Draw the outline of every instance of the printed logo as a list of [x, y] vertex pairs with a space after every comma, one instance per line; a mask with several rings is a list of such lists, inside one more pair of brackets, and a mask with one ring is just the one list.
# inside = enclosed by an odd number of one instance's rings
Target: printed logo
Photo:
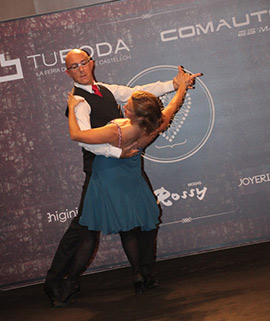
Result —
[[237, 185], [238, 185], [239, 191], [241, 194], [246, 195], [261, 192], [265, 192], [270, 189], [270, 167], [268, 163], [264, 165], [257, 168], [250, 168], [244, 169], [240, 172], [239, 173], [239, 181]]
[[203, 35], [230, 30], [242, 28], [238, 32], [238, 37], [253, 35], [257, 33], [266, 32], [270, 31], [269, 25], [259, 26], [252, 27], [255, 24], [264, 24], [269, 22], [269, 10], [260, 10], [254, 12], [242, 14], [238, 16], [226, 17], [221, 19], [217, 22], [211, 21], [200, 23], [196, 23], [192, 25], [182, 26], [160, 31], [160, 38], [162, 42], [175, 41], [182, 39], [201, 36]]
[[[188, 158], [193, 155], [201, 149], [207, 141], [211, 134], [215, 119], [215, 110], [213, 101], [210, 92], [199, 77], [196, 81], [196, 89], [188, 91], [185, 101], [179, 112], [175, 116], [173, 121], [167, 131], [161, 134], [147, 149], [144, 155], [145, 158], [154, 162], [165, 163], [171, 163], [180, 161]], [[126, 84], [133, 87], [142, 83], [147, 83], [164, 79], [172, 79], [177, 74], [178, 70], [177, 66], [161, 65], [146, 69], [135, 76]], [[166, 109], [169, 102], [176, 93], [172, 92], [160, 97]], [[185, 72], [191, 72], [187, 70]]]
[[[12, 73], [13, 74], [8, 75], [0, 76], [0, 83], [2, 82], [6, 82], [21, 79], [23, 79], [23, 74], [20, 60], [19, 58], [10, 60], [5, 60], [5, 58], [4, 54], [0, 54], [0, 67], [3, 68], [10, 67], [6, 69], [10, 72], [11, 69]], [[15, 74], [12, 67], [15, 67], [16, 71], [16, 73]]]
[[60, 211], [62, 212], [55, 211], [54, 213], [48, 212], [47, 211], [48, 223], [57, 222], [64, 223], [68, 220], [72, 219], [78, 215], [78, 209], [77, 207], [74, 209], [70, 210], [66, 209], [65, 211]]
[[240, 185], [239, 183], [238, 187], [242, 187], [246, 186], [259, 184], [264, 183], [269, 183], [270, 181], [270, 173], [262, 173], [264, 174], [254, 175], [256, 176], [251, 176], [240, 178]]
[[171, 192], [162, 186], [158, 190], [157, 188], [154, 192], [158, 199], [161, 204], [168, 207], [173, 205], [173, 202], [176, 202], [180, 200], [185, 200], [189, 198], [194, 198], [196, 197], [199, 201], [203, 200], [205, 196], [207, 191], [207, 187], [205, 186], [203, 187], [189, 188], [189, 190], [182, 191], [182, 193], [178, 194], [180, 193]]

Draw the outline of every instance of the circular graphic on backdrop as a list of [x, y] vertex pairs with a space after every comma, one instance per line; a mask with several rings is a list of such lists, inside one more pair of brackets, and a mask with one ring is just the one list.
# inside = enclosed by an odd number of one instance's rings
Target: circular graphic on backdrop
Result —
[[[144, 158], [154, 162], [165, 163], [169, 163], [178, 162], [187, 158], [193, 155], [200, 150], [207, 141], [211, 134], [214, 125], [215, 117], [215, 111], [212, 97], [209, 91], [201, 79], [197, 77], [196, 84], [196, 89], [188, 91], [184, 104], [174, 118], [170, 126], [165, 132], [161, 133], [157, 139], [147, 148], [143, 156]], [[164, 79], [170, 80], [178, 73], [178, 66], [166, 65], [161, 65], [146, 69], [139, 73], [130, 80], [127, 85], [132, 87], [139, 85], [157, 81]], [[165, 109], [176, 92], [172, 92], [160, 97], [163, 102]], [[185, 69], [185, 71], [191, 73], [190, 71]]]

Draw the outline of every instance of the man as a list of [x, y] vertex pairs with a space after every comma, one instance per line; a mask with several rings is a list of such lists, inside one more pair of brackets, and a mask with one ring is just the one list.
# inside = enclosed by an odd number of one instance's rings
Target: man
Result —
[[[69, 227], [61, 240], [46, 278], [44, 289], [50, 300], [53, 307], [64, 306], [77, 297], [80, 289], [78, 280], [81, 273], [85, 270], [91, 259], [94, 255], [97, 244], [98, 231], [89, 231], [86, 226], [81, 226], [78, 222], [82, 212], [84, 198], [91, 175], [91, 164], [96, 154], [119, 158], [132, 156], [134, 151], [119, 149], [108, 144], [94, 145], [80, 144], [83, 148], [83, 157], [85, 177], [78, 214], [72, 221]], [[123, 117], [120, 109], [118, 103], [126, 102], [130, 96], [134, 91], [141, 90], [147, 91], [159, 96], [177, 89], [177, 77], [172, 81], [155, 83], [131, 88], [124, 86], [102, 84], [100, 83], [95, 83], [93, 71], [94, 67], [94, 62], [91, 58], [84, 50], [78, 49], [73, 49], [66, 56], [66, 74], [74, 80], [74, 95], [83, 97], [85, 100], [79, 104], [76, 112], [76, 116], [79, 125], [82, 130], [103, 126], [113, 119]], [[142, 267], [145, 279], [145, 287], [149, 288], [157, 285], [151, 274], [151, 268], [155, 258], [155, 246], [156, 230], [148, 232], [144, 232], [139, 235], [143, 249], [145, 260]], [[123, 246], [126, 249], [125, 243]]]

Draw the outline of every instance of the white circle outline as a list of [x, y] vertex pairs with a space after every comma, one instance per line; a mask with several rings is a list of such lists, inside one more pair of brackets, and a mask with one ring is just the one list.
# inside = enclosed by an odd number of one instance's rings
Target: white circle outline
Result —
[[[179, 158], [175, 159], [175, 157], [170, 159], [170, 158], [166, 160], [159, 160], [154, 158], [154, 156], [149, 156], [148, 157], [146, 153], [143, 153], [143, 157], [148, 160], [155, 162], [162, 163], [172, 163], [181, 161], [190, 157], [200, 150], [204, 145], [207, 141], [212, 132], [215, 120], [215, 110], [213, 100], [211, 95], [205, 84], [204, 84], [200, 78], [195, 79], [201, 86], [206, 95], [208, 101], [210, 112], [210, 118], [208, 126], [206, 133], [198, 144], [188, 152], [184, 154]], [[127, 86], [131, 86], [133, 82], [140, 78], [143, 75], [149, 74], [152, 70], [156, 71], [165, 69], [169, 69], [178, 70], [178, 66], [168, 65], [157, 65], [159, 66], [154, 66], [146, 69], [142, 71], [133, 77], [127, 84]], [[188, 69], [183, 69], [187, 72], [191, 73]]]

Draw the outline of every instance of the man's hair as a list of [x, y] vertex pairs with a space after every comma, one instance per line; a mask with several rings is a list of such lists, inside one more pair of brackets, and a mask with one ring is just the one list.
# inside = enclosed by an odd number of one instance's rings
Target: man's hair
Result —
[[149, 134], [155, 130], [161, 125], [163, 121], [163, 117], [162, 113], [163, 105], [159, 98], [150, 93], [142, 91], [138, 91], [133, 93], [131, 97], [133, 104], [135, 114], [138, 120], [139, 126], [143, 129], [145, 129], [146, 133]]

